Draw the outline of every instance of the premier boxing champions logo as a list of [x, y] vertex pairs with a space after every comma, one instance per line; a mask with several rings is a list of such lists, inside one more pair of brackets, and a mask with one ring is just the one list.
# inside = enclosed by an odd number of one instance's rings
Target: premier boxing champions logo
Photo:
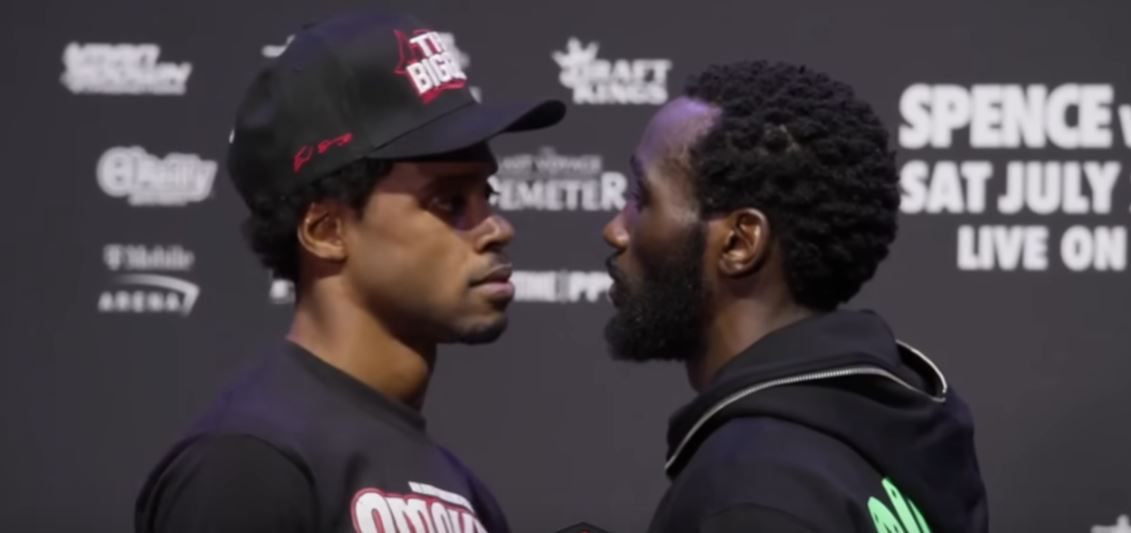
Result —
[[210, 196], [218, 167], [217, 162], [205, 160], [194, 154], [171, 153], [162, 158], [148, 153], [141, 146], [109, 148], [98, 160], [96, 173], [99, 186], [109, 196], [126, 198], [131, 206], [182, 206], [203, 200]]
[[66, 69], [61, 78], [62, 84], [75, 94], [134, 95], [154, 95], [177, 96], [186, 94], [188, 80], [193, 69], [190, 62], [159, 62], [160, 48], [157, 44], [112, 44], [96, 43], [82, 44], [71, 42], [66, 47], [63, 54], [63, 61]]
[[110, 271], [119, 273], [113, 278], [113, 288], [102, 291], [98, 300], [98, 310], [102, 313], [162, 313], [189, 316], [200, 294], [199, 286], [182, 278], [168, 275], [173, 272], [189, 272], [195, 261], [194, 253], [179, 245], [149, 247], [136, 244], [106, 244], [103, 249], [103, 260]]
[[354, 529], [359, 533], [417, 533], [430, 532], [469, 533], [487, 533], [467, 499], [463, 496], [422, 483], [409, 482], [412, 494], [393, 494], [369, 487], [356, 493], [352, 503]]
[[408, 78], [424, 103], [430, 103], [445, 91], [463, 88], [467, 85], [467, 77], [462, 68], [459, 59], [449, 47], [446, 41], [438, 32], [427, 30], [418, 30], [410, 37], [399, 31], [394, 31], [399, 45], [400, 60], [395, 72]]
[[553, 52], [552, 57], [561, 68], [560, 81], [565, 87], [573, 91], [574, 104], [607, 104], [660, 105], [668, 100], [667, 78], [673, 62], [668, 59], [624, 59], [610, 60], [597, 58], [599, 44], [595, 41], [583, 46], [579, 38], [571, 37], [564, 52]]

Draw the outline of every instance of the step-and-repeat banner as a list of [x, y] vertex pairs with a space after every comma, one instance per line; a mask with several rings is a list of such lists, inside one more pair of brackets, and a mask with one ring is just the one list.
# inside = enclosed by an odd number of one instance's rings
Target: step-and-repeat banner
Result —
[[[612, 363], [600, 332], [610, 312], [601, 228], [625, 203], [628, 157], [649, 115], [680, 93], [685, 77], [712, 62], [763, 58], [805, 63], [853, 84], [884, 118], [900, 151], [903, 220], [893, 254], [852, 307], [873, 308], [891, 320], [901, 338], [928, 353], [971, 404], [995, 532], [1131, 532], [1131, 283], [1128, 278], [1128, 231], [1131, 220], [1131, 70], [1127, 65], [1131, 7], [1125, 2], [763, 2], [452, 0], [390, 3], [415, 12], [440, 30], [482, 100], [552, 96], [570, 103], [570, 115], [555, 129], [498, 139], [497, 207], [518, 229], [511, 251], [518, 294], [509, 331], [493, 346], [444, 348], [425, 409], [433, 434], [467, 461], [496, 492], [517, 532], [552, 531], [583, 520], [615, 532], [642, 531], [666, 484], [662, 468], [667, 417], [693, 395], [679, 366]], [[3, 83], [4, 245], [0, 411], [3, 417], [0, 531], [130, 531], [133, 500], [146, 473], [172, 439], [234, 371], [281, 335], [288, 323], [293, 288], [271, 280], [244, 245], [238, 227], [245, 213], [222, 164], [236, 105], [256, 68], [284, 50], [295, 27], [357, 1], [276, 0], [151, 2], [48, 0], [10, 6], [1, 24], [8, 64]]]

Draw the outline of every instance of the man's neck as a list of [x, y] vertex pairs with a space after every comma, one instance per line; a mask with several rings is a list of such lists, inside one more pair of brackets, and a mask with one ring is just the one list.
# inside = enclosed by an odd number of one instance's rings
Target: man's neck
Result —
[[343, 294], [316, 294], [312, 291], [299, 300], [287, 339], [301, 346], [319, 358], [386, 396], [417, 410], [421, 410], [434, 364], [436, 345], [429, 343], [413, 344], [395, 336], [375, 317], [354, 301]]
[[731, 301], [718, 310], [706, 328], [705, 335], [707, 343], [702, 354], [687, 361], [686, 368], [691, 386], [698, 392], [703, 391], [721, 368], [749, 347], [770, 333], [814, 314], [811, 310], [798, 305], [787, 299], [768, 304], [764, 301], [743, 299]]

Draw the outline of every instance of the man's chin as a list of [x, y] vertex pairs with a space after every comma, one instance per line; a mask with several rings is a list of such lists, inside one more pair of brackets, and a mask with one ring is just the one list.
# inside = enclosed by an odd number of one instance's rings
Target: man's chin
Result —
[[496, 316], [480, 318], [471, 323], [464, 324], [457, 328], [452, 342], [471, 345], [491, 343], [497, 340], [506, 330], [508, 323], [508, 319], [506, 315], [500, 312]]
[[610, 356], [615, 360], [620, 361], [638, 362], [663, 361], [683, 361], [687, 359], [688, 352], [665, 341], [664, 336], [633, 328], [632, 321], [628, 320], [618, 312], [605, 326], [604, 334]]

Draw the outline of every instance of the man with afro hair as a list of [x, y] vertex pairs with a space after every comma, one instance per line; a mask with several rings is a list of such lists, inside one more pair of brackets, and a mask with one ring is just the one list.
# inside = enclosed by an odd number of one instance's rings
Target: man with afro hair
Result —
[[605, 228], [604, 238], [616, 251], [606, 264], [615, 283], [609, 294], [617, 310], [604, 332], [615, 358], [634, 361], [669, 360], [683, 362], [697, 397], [673, 415], [669, 429], [666, 473], [673, 482], [651, 521], [650, 533], [775, 532], [977, 533], [988, 530], [986, 496], [975, 453], [972, 416], [933, 361], [897, 339], [879, 314], [842, 308], [876, 272], [896, 235], [900, 195], [894, 158], [886, 130], [869, 105], [858, 99], [849, 86], [803, 66], [759, 61], [716, 65], [691, 78], [684, 95], [663, 107], [648, 124], [632, 157], [631, 200]]

